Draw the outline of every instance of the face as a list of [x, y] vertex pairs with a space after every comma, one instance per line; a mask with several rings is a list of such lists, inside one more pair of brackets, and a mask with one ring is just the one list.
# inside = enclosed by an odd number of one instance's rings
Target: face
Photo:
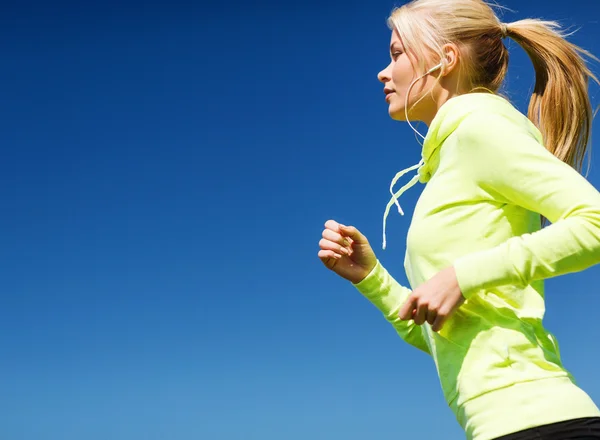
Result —
[[[405, 108], [406, 95], [412, 82], [423, 73], [417, 73], [413, 67], [418, 65], [417, 59], [407, 54], [397, 31], [393, 31], [391, 36], [390, 49], [391, 60], [389, 65], [378, 74], [378, 78], [384, 85], [385, 99], [389, 106], [388, 111], [390, 118], [401, 121], [406, 121]], [[438, 69], [416, 81], [410, 91], [408, 102], [408, 120], [413, 121], [427, 121], [431, 119], [429, 116], [433, 110], [435, 114], [435, 100], [427, 96], [413, 107], [414, 103], [418, 101], [424, 94], [428, 94], [436, 84], [436, 74], [440, 74]], [[425, 65], [431, 67], [435, 64], [426, 61]]]

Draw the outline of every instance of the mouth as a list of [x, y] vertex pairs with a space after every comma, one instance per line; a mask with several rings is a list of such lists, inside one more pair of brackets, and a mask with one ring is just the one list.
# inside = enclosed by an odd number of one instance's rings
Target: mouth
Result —
[[385, 96], [385, 100], [388, 102], [391, 96], [394, 91], [391, 89], [385, 88], [384, 90]]

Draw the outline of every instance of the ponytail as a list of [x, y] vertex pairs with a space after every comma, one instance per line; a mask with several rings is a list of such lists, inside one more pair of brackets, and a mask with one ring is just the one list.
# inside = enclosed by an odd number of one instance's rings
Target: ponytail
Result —
[[406, 48], [414, 53], [417, 59], [424, 59], [428, 53], [435, 54], [435, 58], [444, 59], [443, 45], [449, 42], [458, 43], [462, 55], [461, 74], [465, 81], [464, 89], [468, 91], [482, 89], [497, 93], [505, 79], [510, 55], [502, 39], [510, 37], [526, 51], [533, 63], [536, 78], [534, 90], [529, 104], [528, 117], [538, 128], [542, 134], [546, 148], [562, 161], [581, 171], [590, 135], [593, 115], [588, 90], [589, 79], [600, 84], [585, 62], [584, 56], [599, 61], [588, 52], [566, 40], [558, 23], [536, 19], [527, 19], [505, 24], [500, 21], [488, 3], [482, 0], [414, 0], [394, 10], [388, 21], [391, 28], [398, 31]]
[[536, 78], [534, 90], [529, 104], [528, 117], [538, 128], [542, 134], [546, 148], [562, 161], [581, 171], [590, 136], [593, 114], [588, 91], [589, 80], [591, 79], [600, 84], [597, 78], [586, 65], [583, 56], [598, 60], [593, 55], [566, 40], [557, 23], [532, 19], [526, 19], [503, 25], [506, 36], [511, 38], [523, 48], [533, 63]]

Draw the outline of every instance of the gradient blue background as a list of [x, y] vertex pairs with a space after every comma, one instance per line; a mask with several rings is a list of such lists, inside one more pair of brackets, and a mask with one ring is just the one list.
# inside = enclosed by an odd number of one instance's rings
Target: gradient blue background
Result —
[[[381, 216], [388, 197], [387, 187], [395, 172], [420, 160], [420, 149], [407, 125], [390, 121], [376, 73], [388, 63], [389, 32], [384, 20], [395, 3], [380, 0], [368, 2], [222, 2], [213, 6], [180, 2], [18, 2], [0, 7], [1, 83], [0, 162], [0, 438], [4, 440], [153, 440], [157, 439], [256, 440], [464, 438], [443, 399], [432, 360], [400, 340], [375, 309], [348, 284], [325, 269], [316, 256], [323, 223], [330, 218], [357, 226], [370, 238], [385, 266], [402, 282], [406, 282], [402, 265], [409, 218], [392, 213], [388, 228], [388, 251], [380, 251]], [[559, 337], [565, 364], [594, 399], [600, 403], [598, 310], [600, 306], [600, 267], [552, 280], [547, 283], [547, 327]], [[581, 27], [571, 40], [600, 55], [599, 3], [585, 1], [505, 0], [517, 13], [505, 13], [505, 22], [528, 17], [556, 18], [569, 27]], [[520, 110], [525, 110], [533, 79], [532, 65], [519, 48], [509, 42], [512, 55], [507, 90]], [[418, 185], [401, 199], [409, 215], [422, 187]], [[593, 156], [590, 180], [600, 187], [600, 158]], [[598, 106], [598, 87], [591, 88]]]

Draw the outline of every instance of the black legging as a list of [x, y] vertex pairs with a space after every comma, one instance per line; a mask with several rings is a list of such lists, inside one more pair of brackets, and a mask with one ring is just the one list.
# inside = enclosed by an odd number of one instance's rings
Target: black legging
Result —
[[591, 418], [584, 418], [569, 420], [528, 429], [497, 438], [496, 440], [600, 440], [600, 417], [595, 417]]

